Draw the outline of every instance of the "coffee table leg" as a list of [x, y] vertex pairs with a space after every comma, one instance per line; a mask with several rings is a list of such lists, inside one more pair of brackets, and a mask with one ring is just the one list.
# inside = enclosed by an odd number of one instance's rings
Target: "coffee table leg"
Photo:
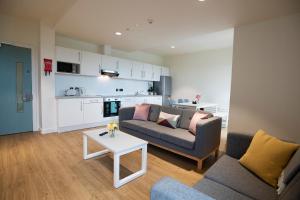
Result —
[[142, 157], [141, 170], [138, 171], [120, 180], [120, 156], [131, 152], [133, 151], [125, 152], [127, 153], [114, 154], [114, 187], [117, 188], [118, 188], [123, 185], [134, 179], [135, 179], [142, 175], [146, 173], [147, 165], [147, 145], [148, 144], [144, 145], [138, 149], [135, 150], [143, 149], [142, 150]]
[[147, 145], [144, 145], [142, 148], [142, 169], [141, 169], [143, 173], [145, 173], [147, 169]]
[[87, 159], [88, 150], [88, 146], [87, 137], [86, 135], [83, 135], [83, 158], [86, 159]]
[[105, 149], [104, 150], [92, 153], [89, 154], [88, 151], [88, 139], [87, 135], [83, 135], [83, 157], [85, 160], [88, 159], [103, 155], [104, 154], [109, 153], [109, 150]]
[[120, 177], [119, 179], [120, 173], [120, 155], [118, 154], [114, 154], [114, 170], [113, 174], [114, 182], [114, 187], [117, 188], [121, 186], [120, 181]]

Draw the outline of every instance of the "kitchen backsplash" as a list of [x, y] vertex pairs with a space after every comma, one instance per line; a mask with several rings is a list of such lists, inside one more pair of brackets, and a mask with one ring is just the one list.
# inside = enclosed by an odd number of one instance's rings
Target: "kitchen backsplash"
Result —
[[[86, 91], [86, 95], [131, 95], [136, 93], [137, 91], [146, 94], [149, 86], [153, 82], [141, 81], [130, 80], [118, 79], [114, 79], [106, 77], [94, 77], [82, 76], [60, 75], [56, 74], [55, 78], [56, 96], [63, 96], [65, 90], [71, 87], [83, 87]], [[123, 89], [123, 91], [116, 91], [116, 89]]]

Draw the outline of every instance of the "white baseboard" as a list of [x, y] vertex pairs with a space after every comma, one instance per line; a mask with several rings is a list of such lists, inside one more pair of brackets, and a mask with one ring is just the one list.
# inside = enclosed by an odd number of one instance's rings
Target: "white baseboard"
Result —
[[41, 134], [55, 133], [57, 133], [58, 129], [57, 131], [57, 128], [47, 128], [45, 129], [41, 128], [40, 130]]

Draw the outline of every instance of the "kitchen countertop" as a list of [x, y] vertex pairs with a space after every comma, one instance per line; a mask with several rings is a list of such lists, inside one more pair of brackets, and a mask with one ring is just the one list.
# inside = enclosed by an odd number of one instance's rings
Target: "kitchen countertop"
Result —
[[158, 97], [163, 95], [86, 95], [84, 96], [57, 96], [54, 98], [59, 99], [64, 99], [81, 98], [114, 98], [131, 97]]

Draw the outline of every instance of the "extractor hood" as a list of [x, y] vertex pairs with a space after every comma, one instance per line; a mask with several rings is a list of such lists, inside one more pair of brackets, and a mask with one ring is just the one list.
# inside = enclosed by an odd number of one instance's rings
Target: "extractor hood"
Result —
[[101, 69], [101, 75], [105, 75], [111, 77], [118, 77], [119, 75], [120, 74], [116, 71], [112, 70]]

